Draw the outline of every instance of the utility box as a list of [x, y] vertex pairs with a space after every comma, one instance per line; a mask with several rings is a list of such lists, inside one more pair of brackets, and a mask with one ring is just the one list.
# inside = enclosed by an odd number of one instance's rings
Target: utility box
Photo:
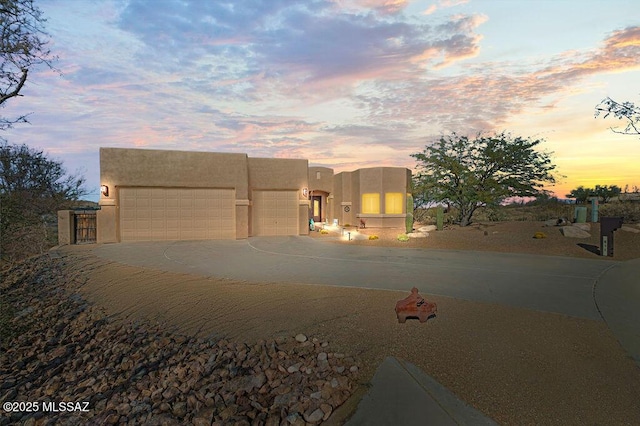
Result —
[[587, 213], [587, 208], [585, 207], [576, 207], [575, 209], [574, 218], [576, 223], [586, 223]]
[[597, 223], [598, 221], [598, 199], [594, 196], [591, 200], [591, 222], [593, 223]]
[[614, 231], [622, 227], [623, 221], [623, 217], [600, 217], [600, 252], [602, 256], [607, 256], [612, 257], [614, 252]]

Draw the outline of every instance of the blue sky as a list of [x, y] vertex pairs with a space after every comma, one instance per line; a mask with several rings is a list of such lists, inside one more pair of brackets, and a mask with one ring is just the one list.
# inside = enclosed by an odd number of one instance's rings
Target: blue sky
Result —
[[332, 167], [337, 171], [380, 165], [415, 167], [411, 155], [444, 132], [471, 133], [494, 130], [546, 139], [543, 148], [553, 152], [558, 171], [567, 177], [552, 189], [562, 196], [575, 186], [601, 184], [640, 185], [640, 137], [614, 134], [609, 128], [623, 123], [593, 118], [594, 106], [606, 96], [640, 103], [640, 20], [636, 1], [441, 0], [429, 1], [388, 0], [140, 1], [35, 0], [48, 19], [47, 26], [59, 73], [44, 69], [32, 73], [21, 97], [10, 101], [2, 113], [8, 117], [33, 111], [28, 125], [19, 125], [2, 135], [11, 143], [26, 143], [64, 162], [69, 171], [79, 170], [86, 176], [92, 199], [98, 199], [99, 175], [98, 150], [100, 146], [238, 152], [257, 157], [309, 158], [311, 164]]

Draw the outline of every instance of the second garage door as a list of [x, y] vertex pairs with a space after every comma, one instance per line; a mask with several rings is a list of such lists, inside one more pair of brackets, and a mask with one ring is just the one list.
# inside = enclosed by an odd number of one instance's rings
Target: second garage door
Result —
[[297, 191], [253, 191], [252, 210], [252, 234], [255, 236], [274, 236], [299, 235], [299, 220], [298, 216], [299, 206]]
[[235, 200], [235, 191], [230, 189], [182, 188], [119, 188], [120, 206], [120, 229], [121, 241], [170, 240], [218, 239], [236, 239]]

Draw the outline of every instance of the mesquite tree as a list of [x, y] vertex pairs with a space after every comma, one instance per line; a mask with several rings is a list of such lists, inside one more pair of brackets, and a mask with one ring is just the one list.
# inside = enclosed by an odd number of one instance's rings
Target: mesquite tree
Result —
[[474, 212], [480, 207], [498, 204], [506, 198], [513, 197], [534, 197], [544, 192], [543, 185], [556, 183], [553, 172], [556, 167], [551, 161], [550, 153], [537, 151], [536, 147], [544, 140], [515, 136], [504, 132], [491, 135], [479, 134], [473, 139], [453, 133], [442, 137], [438, 142], [427, 146], [422, 153], [411, 154], [418, 162], [418, 173], [415, 178], [414, 188], [420, 188], [421, 196], [438, 203], [447, 203], [457, 208], [458, 212], [457, 222], [462, 226], [470, 225]]
[[[50, 67], [55, 58], [47, 47], [49, 36], [44, 30], [44, 25], [46, 21], [43, 17], [41, 11], [34, 5], [32, 0], [0, 0], [0, 29], [1, 33], [0, 46], [0, 107], [3, 107], [8, 100], [18, 96], [26, 83], [30, 70], [39, 65], [44, 64]], [[5, 129], [18, 122], [26, 122], [26, 114], [16, 118], [0, 118], [0, 130]]]

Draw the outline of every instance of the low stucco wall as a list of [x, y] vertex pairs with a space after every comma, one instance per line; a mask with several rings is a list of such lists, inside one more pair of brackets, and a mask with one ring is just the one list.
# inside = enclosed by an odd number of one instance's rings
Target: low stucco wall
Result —
[[58, 245], [69, 245], [75, 243], [74, 238], [74, 212], [71, 210], [62, 210], [57, 212], [58, 224]]

